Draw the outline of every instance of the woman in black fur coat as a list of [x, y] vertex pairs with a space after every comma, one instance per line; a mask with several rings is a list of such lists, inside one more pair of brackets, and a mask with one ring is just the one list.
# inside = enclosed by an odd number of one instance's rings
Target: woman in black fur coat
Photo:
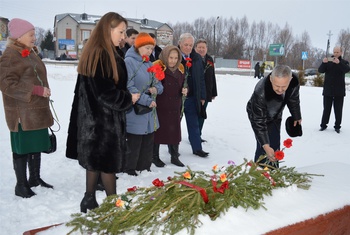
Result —
[[66, 155], [68, 158], [77, 159], [82, 167], [86, 169], [86, 192], [80, 206], [83, 213], [98, 206], [95, 196], [97, 181], [100, 174], [107, 196], [116, 194], [116, 182], [115, 173], [120, 171], [126, 148], [126, 120], [125, 111], [131, 107], [132, 101], [137, 95], [131, 95], [126, 87], [127, 77], [126, 68], [123, 59], [117, 54], [116, 47], [124, 37], [125, 32], [127, 25], [127, 20], [115, 12], [111, 12], [104, 15], [97, 24], [85, 46], [78, 64], [78, 75], [73, 102], [68, 133]]

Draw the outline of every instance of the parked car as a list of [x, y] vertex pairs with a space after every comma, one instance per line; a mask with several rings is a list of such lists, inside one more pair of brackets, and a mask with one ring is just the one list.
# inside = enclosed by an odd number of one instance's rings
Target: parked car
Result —
[[306, 76], [316, 75], [318, 71], [316, 68], [307, 68], [309, 69], [305, 69], [304, 74]]
[[65, 60], [74, 61], [78, 59], [74, 58], [73, 58], [65, 53], [63, 53], [58, 57], [56, 57], [56, 60], [60, 61]]

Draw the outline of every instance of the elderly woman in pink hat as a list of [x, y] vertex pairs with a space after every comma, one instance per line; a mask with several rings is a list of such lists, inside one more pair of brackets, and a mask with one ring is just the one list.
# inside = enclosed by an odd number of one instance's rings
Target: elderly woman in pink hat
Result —
[[[29, 22], [22, 19], [14, 18], [8, 23], [9, 35], [7, 46], [0, 60], [0, 87], [3, 97], [3, 103], [7, 125], [10, 131], [12, 154], [13, 152], [13, 161], [17, 182], [15, 189], [15, 195], [25, 198], [31, 197], [36, 194], [30, 188], [38, 186], [49, 188], [53, 188], [53, 186], [43, 181], [40, 176], [41, 152], [46, 151], [51, 147], [49, 139], [48, 127], [53, 126], [53, 117], [50, 110], [49, 103], [49, 98], [51, 94], [47, 78], [46, 68], [38, 55], [38, 51], [34, 45], [36, 39], [34, 26]], [[29, 180], [27, 180], [27, 161], [29, 170]]]

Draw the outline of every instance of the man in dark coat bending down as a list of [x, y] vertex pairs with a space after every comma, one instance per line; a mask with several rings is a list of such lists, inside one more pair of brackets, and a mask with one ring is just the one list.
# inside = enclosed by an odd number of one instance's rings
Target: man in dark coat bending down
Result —
[[269, 75], [258, 82], [250, 99], [247, 104], [247, 113], [257, 141], [257, 145], [255, 153], [255, 162], [257, 162], [260, 156], [266, 154], [267, 157], [259, 162], [264, 163], [268, 158], [270, 163], [275, 162], [274, 166], [278, 166], [277, 160], [275, 157], [275, 151], [280, 149], [280, 137], [282, 113], [285, 105], [287, 105], [294, 121], [294, 127], [297, 123], [301, 124], [301, 116], [299, 94], [299, 82], [297, 76], [293, 74], [289, 66], [283, 65], [277, 65]]

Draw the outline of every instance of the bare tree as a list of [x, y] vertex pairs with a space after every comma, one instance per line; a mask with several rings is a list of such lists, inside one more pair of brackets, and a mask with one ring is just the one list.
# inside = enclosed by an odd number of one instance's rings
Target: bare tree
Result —
[[346, 30], [341, 30], [338, 36], [338, 42], [339, 46], [341, 46], [343, 50], [343, 57], [349, 59], [350, 55], [350, 32], [349, 28]]
[[302, 65], [304, 62], [304, 68], [311, 67], [312, 62], [313, 64], [313, 59], [309, 57], [309, 58], [303, 61], [301, 57], [302, 57], [302, 52], [308, 52], [310, 51], [310, 47], [311, 41], [308, 32], [304, 31], [299, 39], [297, 36], [296, 38], [290, 49], [288, 58], [286, 59], [286, 63], [288, 63], [291, 67], [295, 68], [302, 69]]
[[[173, 38], [174, 38], [173, 44], [177, 45], [181, 34], [187, 32], [192, 34], [196, 39], [203, 38], [207, 41], [208, 49], [208, 53], [228, 59], [237, 59], [244, 58], [249, 59], [252, 51], [254, 51], [254, 59], [259, 60], [279, 60], [279, 63], [286, 63], [295, 68], [301, 67], [302, 63], [301, 55], [302, 51], [308, 51], [308, 59], [304, 61], [305, 67], [317, 67], [324, 56], [324, 50], [317, 48], [312, 48], [310, 36], [305, 30], [300, 37], [293, 35], [292, 29], [287, 22], [282, 29], [278, 24], [261, 21], [259, 23], [254, 22], [249, 26], [248, 19], [245, 15], [242, 19], [233, 19], [231, 16], [229, 19], [213, 17], [206, 19], [202, 17], [197, 19], [192, 23], [185, 22], [172, 25], [168, 23], [174, 30]], [[350, 57], [350, 29], [340, 31], [338, 38], [338, 43], [343, 49], [344, 57]], [[269, 55], [269, 49], [271, 44], [284, 44], [285, 56], [274, 57]], [[215, 53], [214, 50], [214, 22], [215, 24]]]
[[242, 58], [241, 57], [243, 53], [245, 40], [241, 36], [240, 32], [242, 32], [240, 28], [240, 24], [239, 20], [233, 20], [232, 17], [225, 23], [228, 25], [227, 34], [227, 39], [225, 47], [223, 54], [223, 58], [229, 59], [240, 58]]
[[279, 43], [284, 45], [284, 56], [281, 56], [277, 59], [279, 59], [280, 63], [287, 63], [287, 59], [289, 51], [290, 51], [294, 41], [294, 38], [292, 34], [292, 30], [288, 24], [287, 22], [285, 26], [282, 30], [280, 30], [276, 36], [276, 43]]
[[45, 31], [44, 29], [39, 27], [35, 27], [35, 35], [36, 39], [35, 46], [37, 46], [39, 48], [40, 45], [43, 40], [44, 40], [45, 36]]

